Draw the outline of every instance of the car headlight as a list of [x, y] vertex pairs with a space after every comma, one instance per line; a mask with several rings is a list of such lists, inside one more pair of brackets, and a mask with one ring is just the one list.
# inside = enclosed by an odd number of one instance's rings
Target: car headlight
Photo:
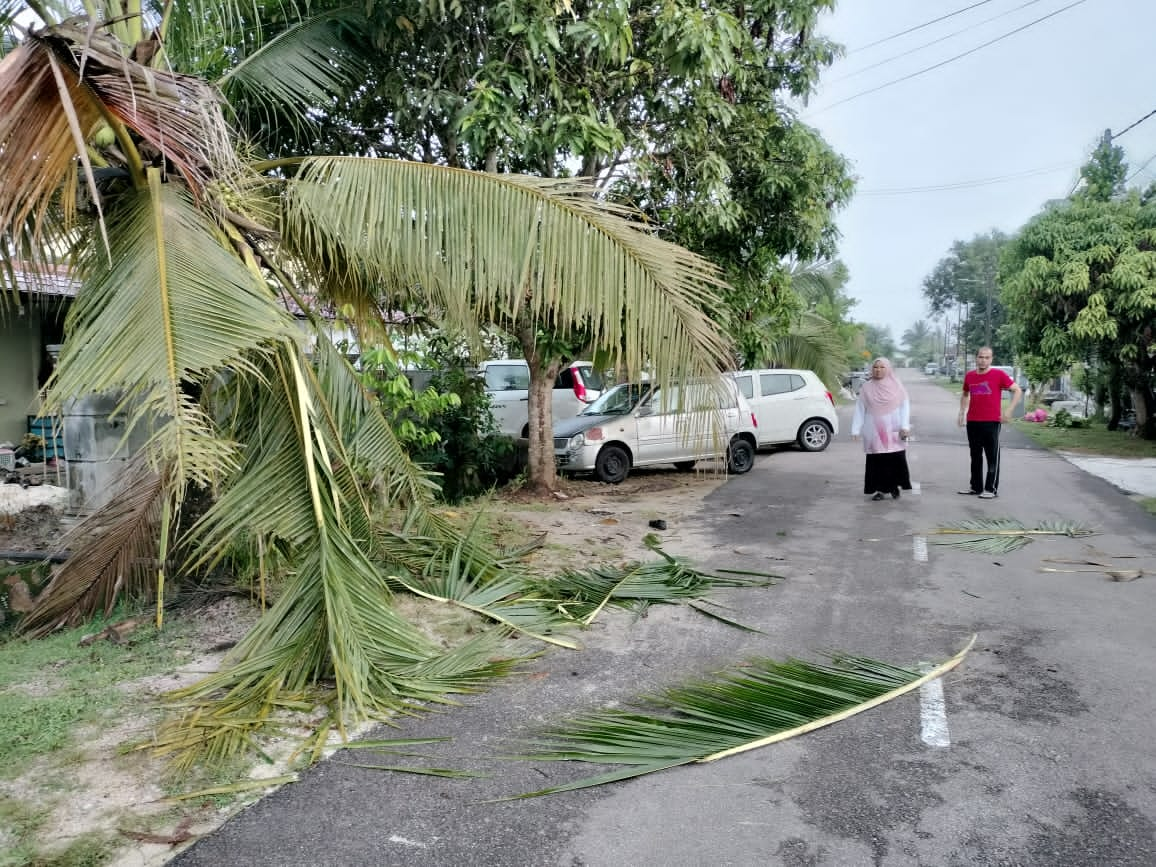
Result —
[[585, 444], [585, 437], [583, 433], [577, 433], [570, 438], [568, 442], [568, 449], [572, 451], [576, 451], [582, 448]]

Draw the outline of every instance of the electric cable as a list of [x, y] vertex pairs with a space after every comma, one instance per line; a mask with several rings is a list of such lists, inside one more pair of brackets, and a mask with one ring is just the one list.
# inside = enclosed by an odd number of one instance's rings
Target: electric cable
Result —
[[1067, 5], [959, 54], [932, 65], [864, 91], [859, 92], [815, 110], [811, 115], [820, 113], [853, 100], [879, 91], [894, 85], [914, 78], [954, 62], [1019, 33], [1088, 1], [1086, 0], [1077, 0]]
[[1113, 141], [1125, 134], [1154, 116], [1156, 116], [1156, 108], [1154, 110], [1145, 115], [1132, 123], [1119, 132], [1111, 135], [1110, 140]]
[[825, 83], [832, 84], [854, 77], [862, 73], [918, 52], [939, 43], [963, 34], [986, 24], [1014, 13], [1043, 0], [1027, 0], [1027, 2], [1008, 10], [920, 45], [872, 64], [859, 68], [839, 77], [826, 80]]
[[869, 189], [857, 191], [857, 195], [868, 196], [883, 196], [904, 195], [970, 189], [1018, 180], [1030, 177], [1039, 176], [1073, 168], [1080, 163], [1069, 162], [986, 178], [921, 186]]
[[986, 4], [992, 0], [979, 0], [979, 1], [957, 10], [882, 38], [875, 41], [848, 51], [848, 55], [882, 44], [948, 19]]

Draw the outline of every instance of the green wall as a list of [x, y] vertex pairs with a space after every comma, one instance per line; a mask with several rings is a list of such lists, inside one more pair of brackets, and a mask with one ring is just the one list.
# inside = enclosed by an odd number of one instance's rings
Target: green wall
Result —
[[41, 317], [36, 310], [25, 307], [21, 316], [10, 307], [0, 313], [0, 441], [10, 441], [18, 445], [27, 430], [27, 416], [38, 410], [37, 385], [40, 364], [43, 351]]

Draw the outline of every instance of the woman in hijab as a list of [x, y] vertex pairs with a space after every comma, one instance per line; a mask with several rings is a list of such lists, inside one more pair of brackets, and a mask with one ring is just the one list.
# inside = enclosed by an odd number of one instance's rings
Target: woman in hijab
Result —
[[906, 459], [906, 445], [910, 424], [910, 405], [906, 390], [895, 376], [890, 361], [885, 358], [877, 358], [873, 364], [871, 378], [862, 385], [855, 408], [851, 430], [852, 439], [862, 438], [866, 459], [864, 493], [872, 496], [873, 500], [883, 500], [886, 492], [896, 499], [900, 497], [900, 489], [911, 489], [910, 475]]

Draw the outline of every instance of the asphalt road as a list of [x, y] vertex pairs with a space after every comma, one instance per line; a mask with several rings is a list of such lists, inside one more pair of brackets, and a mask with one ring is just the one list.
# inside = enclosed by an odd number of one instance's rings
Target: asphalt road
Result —
[[[954, 425], [957, 399], [913, 371], [904, 371], [913, 404], [912, 472], [920, 490], [876, 503], [860, 495], [863, 458], [846, 431], [822, 454], [786, 450], [761, 454], [753, 471], [718, 488], [698, 516], [666, 531], [667, 548], [711, 567], [748, 567], [787, 575], [779, 586], [727, 595], [739, 618], [764, 632], [746, 634], [681, 608], [659, 608], [641, 621], [610, 620], [590, 631], [582, 653], [555, 651], [463, 707], [413, 721], [381, 736], [451, 736], [431, 764], [486, 772], [484, 780], [452, 781], [352, 768], [368, 756], [340, 752], [175, 858], [178, 865], [478, 865], [482, 867], [620, 867], [624, 865], [1151, 865], [1156, 864], [1156, 693], [1152, 669], [1156, 575], [1119, 583], [1094, 572], [1043, 573], [1044, 558], [1077, 558], [1090, 552], [1146, 558], [1118, 561], [1131, 568], [1155, 566], [1156, 522], [1108, 484], [1006, 432], [1000, 498], [989, 502], [955, 494], [967, 479], [964, 433]], [[500, 761], [513, 737], [576, 710], [600, 706], [756, 655], [811, 657], [816, 649], [839, 648], [907, 665], [947, 659], [975, 633], [979, 639], [965, 662], [942, 680], [945, 716], [937, 721], [934, 693], [915, 693], [814, 733], [708, 765], [686, 767], [592, 790], [514, 802], [486, 801], [590, 774], [590, 766]], [[928, 544], [924, 562], [918, 537], [934, 526], [980, 516], [1086, 521], [1101, 532], [1090, 539], [1042, 538], [1018, 551], [995, 557]]]

